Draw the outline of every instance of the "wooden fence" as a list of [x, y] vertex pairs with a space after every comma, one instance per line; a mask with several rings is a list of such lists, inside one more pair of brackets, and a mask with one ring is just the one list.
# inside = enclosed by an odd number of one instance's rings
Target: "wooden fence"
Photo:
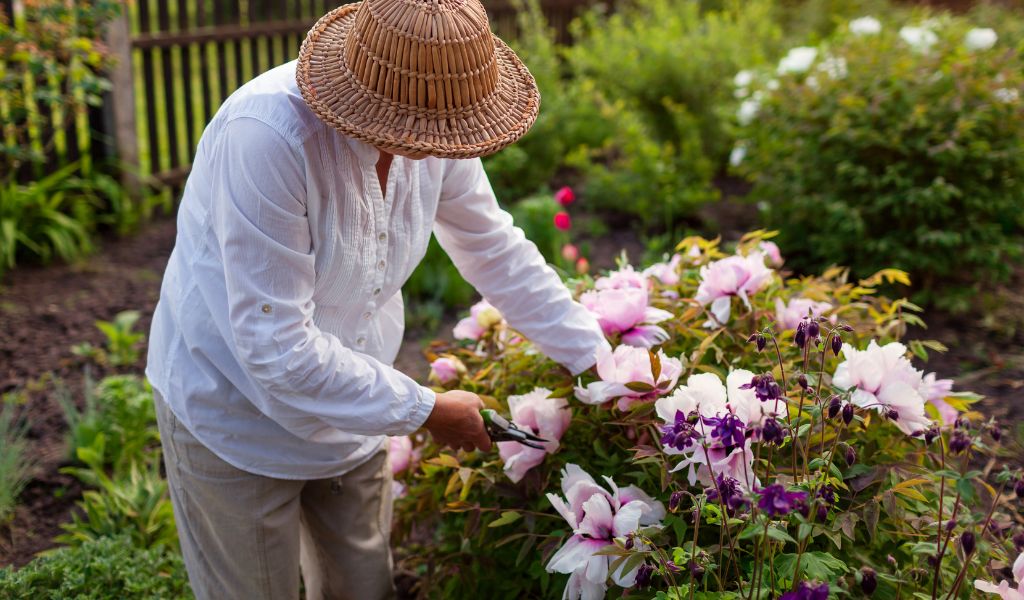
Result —
[[[201, 131], [223, 100], [239, 86], [261, 72], [295, 58], [306, 32], [317, 18], [341, 3], [335, 0], [133, 0], [122, 18], [110, 28], [108, 43], [124, 58], [111, 75], [114, 85], [108, 129], [114, 132], [119, 156], [124, 162], [137, 165], [140, 175], [153, 177], [176, 189], [184, 182]], [[541, 0], [542, 8], [555, 29], [564, 31], [574, 12], [588, 0]], [[509, 0], [483, 0], [496, 30], [505, 35], [514, 32], [515, 12]]]

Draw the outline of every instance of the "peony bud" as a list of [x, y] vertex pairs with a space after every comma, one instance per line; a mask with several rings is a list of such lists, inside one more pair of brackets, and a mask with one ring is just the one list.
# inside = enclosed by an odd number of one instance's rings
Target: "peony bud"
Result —
[[569, 214], [564, 211], [559, 211], [554, 217], [554, 226], [558, 229], [562, 231], [568, 231], [571, 227], [571, 218]]
[[870, 567], [865, 566], [861, 568], [860, 572], [861, 576], [861, 581], [860, 586], [862, 591], [869, 596], [873, 594], [877, 587], [877, 573]]
[[966, 531], [961, 534], [960, 539], [961, 546], [966, 556], [973, 554], [975, 547], [975, 536], [973, 532], [969, 531]]
[[555, 200], [562, 206], [567, 206], [573, 203], [576, 198], [573, 191], [570, 187], [566, 186], [556, 191], [554, 195]]
[[586, 274], [589, 270], [589, 262], [586, 258], [582, 257], [576, 262], [576, 272], [581, 275]]

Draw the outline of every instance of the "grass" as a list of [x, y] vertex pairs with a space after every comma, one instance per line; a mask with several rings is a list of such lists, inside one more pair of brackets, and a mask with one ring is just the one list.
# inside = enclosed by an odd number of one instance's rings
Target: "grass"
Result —
[[27, 453], [27, 424], [16, 418], [18, 397], [13, 394], [5, 394], [0, 401], [0, 524], [6, 523], [12, 516], [19, 496], [30, 479], [30, 474], [33, 464]]

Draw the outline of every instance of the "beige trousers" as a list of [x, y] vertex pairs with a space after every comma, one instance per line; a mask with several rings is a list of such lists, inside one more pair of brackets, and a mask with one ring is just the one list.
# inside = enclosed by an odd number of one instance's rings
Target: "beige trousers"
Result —
[[235, 468], [212, 453], [182, 426], [158, 394], [155, 401], [171, 497], [184, 559], [192, 588], [198, 600], [297, 600], [300, 592], [300, 571], [308, 600], [375, 600], [395, 597], [389, 539], [392, 510], [391, 475], [384, 449], [361, 466], [337, 478], [305, 481], [280, 480], [256, 475]]

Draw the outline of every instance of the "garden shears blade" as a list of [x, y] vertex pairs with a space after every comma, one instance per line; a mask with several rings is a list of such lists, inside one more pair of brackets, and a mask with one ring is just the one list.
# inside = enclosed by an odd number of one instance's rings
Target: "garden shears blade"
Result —
[[527, 431], [521, 429], [514, 423], [503, 417], [492, 409], [482, 409], [480, 413], [484, 420], [487, 432], [493, 442], [508, 441], [514, 441], [526, 446], [537, 449], [545, 449], [541, 444], [548, 441]]

